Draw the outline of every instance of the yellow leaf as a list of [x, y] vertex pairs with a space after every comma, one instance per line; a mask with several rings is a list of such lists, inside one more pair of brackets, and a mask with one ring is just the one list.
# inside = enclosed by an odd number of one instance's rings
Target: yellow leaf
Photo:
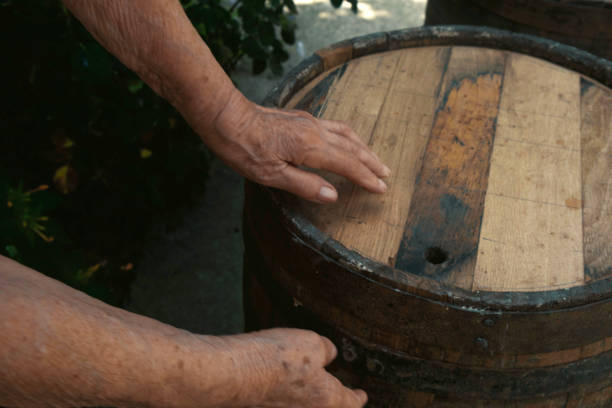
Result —
[[58, 190], [63, 194], [67, 194], [75, 190], [78, 184], [78, 176], [76, 172], [73, 168], [68, 165], [65, 165], [58, 168], [55, 172], [53, 179], [55, 185]]
[[152, 155], [152, 151], [148, 149], [144, 148], [140, 149], [140, 155], [142, 159], [144, 159], [148, 158]]
[[48, 185], [44, 184], [42, 184], [37, 187], [26, 192], [26, 194], [30, 194], [35, 193], [40, 191], [44, 191], [48, 189], [49, 187]]
[[93, 276], [100, 268], [105, 266], [107, 262], [105, 260], [89, 267], [84, 271], [80, 270], [78, 276], [79, 274], [79, 278], [83, 280], [87, 280]]

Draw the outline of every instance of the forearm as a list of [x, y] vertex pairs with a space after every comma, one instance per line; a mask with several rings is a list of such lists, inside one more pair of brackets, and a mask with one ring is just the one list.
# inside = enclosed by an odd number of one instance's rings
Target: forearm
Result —
[[[0, 406], [135, 406], [144, 407], [201, 406], [219, 406], [234, 399], [237, 385], [232, 380], [235, 373], [233, 358], [224, 347], [223, 339], [195, 335], [107, 305], [12, 261], [0, 255]], [[189, 401], [194, 395], [198, 395], [198, 401]]]
[[213, 130], [214, 120], [231, 100], [239, 100], [241, 105], [247, 105], [246, 101], [236, 89], [186, 16], [178, 0], [64, 0], [65, 4], [93, 35], [100, 43], [137, 74], [159, 94], [175, 106], [196, 131], [202, 135]]

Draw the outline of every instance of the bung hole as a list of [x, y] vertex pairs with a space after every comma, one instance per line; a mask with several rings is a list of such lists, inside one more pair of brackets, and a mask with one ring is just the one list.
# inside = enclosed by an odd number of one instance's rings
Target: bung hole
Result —
[[426, 249], [424, 256], [426, 260], [430, 263], [435, 265], [440, 264], [444, 262], [448, 259], [448, 254], [444, 250], [439, 247], [430, 247]]

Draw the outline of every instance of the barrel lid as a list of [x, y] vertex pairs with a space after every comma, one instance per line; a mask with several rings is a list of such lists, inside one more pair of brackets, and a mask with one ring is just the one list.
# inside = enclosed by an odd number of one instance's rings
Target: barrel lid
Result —
[[575, 71], [534, 56], [502, 49], [446, 44], [387, 50], [376, 44], [378, 36], [367, 39], [378, 53], [356, 57], [354, 40], [348, 53], [344, 44], [317, 53], [322, 68], [279, 105], [307, 110], [317, 117], [343, 121], [349, 124], [392, 170], [387, 194], [374, 196], [337, 175], [323, 174], [340, 191], [338, 203], [323, 206], [285, 198], [286, 205], [345, 247], [381, 264], [469, 291], [514, 292], [550, 291], [588, 285], [612, 278], [612, 91], [597, 81]]

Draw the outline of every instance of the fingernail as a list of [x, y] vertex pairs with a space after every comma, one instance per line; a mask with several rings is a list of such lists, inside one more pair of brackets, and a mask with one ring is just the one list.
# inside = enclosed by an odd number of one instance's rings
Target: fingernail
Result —
[[322, 186], [319, 193], [319, 198], [324, 201], [335, 201], [337, 198], [337, 194], [335, 190], [327, 186]]
[[386, 192], [388, 187], [387, 188], [387, 184], [383, 181], [384, 180], [378, 179], [378, 184], [382, 192]]
[[389, 167], [385, 165], [383, 165], [383, 177], [388, 177], [391, 173], [391, 171]]

